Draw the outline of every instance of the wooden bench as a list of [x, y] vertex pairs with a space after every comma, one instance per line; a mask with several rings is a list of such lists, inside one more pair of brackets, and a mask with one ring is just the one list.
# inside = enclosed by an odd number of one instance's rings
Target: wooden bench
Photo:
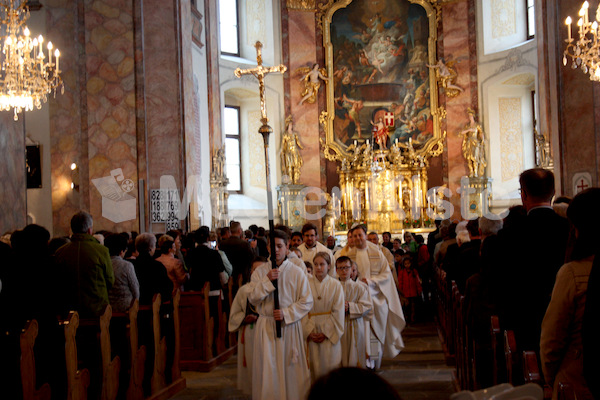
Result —
[[490, 332], [490, 336], [492, 351], [492, 360], [493, 384], [494, 386], [498, 384], [505, 379], [500, 378], [499, 372], [500, 370], [499, 366], [500, 358], [498, 355], [499, 350], [499, 346], [501, 342], [500, 335], [501, 334], [499, 318], [494, 314], [491, 318]]
[[144, 400], [143, 386], [144, 370], [144, 365], [146, 357], [146, 347], [142, 345], [140, 348], [139, 343], [138, 320], [139, 304], [139, 300], [135, 299], [132, 303], [128, 311], [123, 313], [114, 313], [112, 318], [119, 319], [125, 319], [129, 322], [126, 326], [126, 335], [129, 340], [129, 369], [128, 373], [129, 377], [126, 395], [126, 400]]
[[180, 363], [182, 370], [210, 371], [231, 357], [235, 350], [235, 345], [227, 344], [225, 340], [229, 335], [227, 328], [227, 315], [223, 310], [220, 296], [216, 298], [216, 315], [211, 314], [209, 294], [209, 283], [206, 283], [201, 291], [191, 291], [182, 293], [180, 307], [182, 328], [181, 335], [181, 342], [182, 354]]
[[78, 364], [76, 340], [76, 332], [79, 325], [79, 317], [77, 312], [71, 311], [66, 321], [63, 322], [65, 334], [65, 354], [66, 362], [67, 384], [67, 400], [87, 400], [87, 389], [90, 383], [90, 374], [88, 369], [78, 370]]
[[21, 362], [20, 366], [23, 400], [50, 400], [51, 396], [51, 389], [49, 383], [44, 383], [38, 390], [36, 387], [36, 374], [34, 352], [34, 348], [35, 340], [38, 334], [38, 324], [36, 320], [32, 320], [27, 322], [23, 331], [20, 336]]

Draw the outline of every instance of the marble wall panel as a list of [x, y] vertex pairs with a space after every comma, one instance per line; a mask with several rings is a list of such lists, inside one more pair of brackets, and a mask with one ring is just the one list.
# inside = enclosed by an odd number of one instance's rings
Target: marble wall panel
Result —
[[[136, 184], [128, 194], [133, 197], [137, 197], [137, 161], [135, 113], [135, 103], [127, 100], [135, 96], [135, 84], [134, 10], [131, 2], [108, 2], [95, 0], [85, 2], [84, 14], [85, 48], [85, 83], [87, 90], [87, 133], [90, 180], [110, 176], [113, 170], [121, 169], [124, 179], [129, 179]], [[138, 230], [139, 224], [137, 217], [118, 223], [103, 217], [103, 200], [101, 194], [93, 184], [89, 190], [90, 213], [95, 217], [95, 230], [124, 231]]]
[[0, 113], [0, 154], [3, 154], [0, 158], [0, 200], [0, 235], [12, 231], [23, 228], [26, 224], [27, 205], [26, 198], [25, 142], [23, 120], [22, 116], [18, 121], [13, 121], [13, 111], [4, 111]]
[[[290, 89], [290, 107], [294, 122], [294, 128], [298, 133], [304, 148], [301, 152], [304, 162], [299, 183], [309, 186], [323, 187], [325, 183], [325, 176], [321, 172], [321, 154], [319, 140], [319, 109], [318, 102], [311, 104], [306, 103], [299, 105], [303, 85], [297, 72], [298, 68], [313, 65], [316, 61], [315, 46], [316, 38], [314, 13], [302, 11], [288, 10], [288, 32], [289, 38], [293, 38], [293, 51], [289, 53]], [[319, 96], [324, 96], [325, 85], [321, 86]]]

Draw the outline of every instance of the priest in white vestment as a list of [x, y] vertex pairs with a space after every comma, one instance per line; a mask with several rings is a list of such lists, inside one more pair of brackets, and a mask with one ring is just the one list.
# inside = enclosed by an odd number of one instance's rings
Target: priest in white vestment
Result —
[[[298, 246], [298, 248], [302, 254], [302, 260], [312, 263], [314, 258], [318, 252], [327, 252], [330, 256], [331, 260], [335, 260], [333, 254], [325, 245], [321, 244], [318, 240], [318, 232], [315, 224], [308, 223], [303, 226], [301, 231], [302, 233], [304, 242]], [[329, 275], [331, 276], [335, 276], [334, 268], [330, 268]]]
[[352, 269], [352, 263], [351, 259], [345, 256], [341, 256], [336, 261], [336, 267], [338, 276], [344, 291], [345, 312], [344, 333], [341, 339], [342, 349], [342, 366], [347, 367], [366, 367], [366, 354], [367, 350], [365, 336], [365, 321], [372, 319], [372, 303], [367, 286], [361, 282], [356, 282], [351, 279]]
[[[352, 230], [353, 248], [346, 247], [340, 252], [340, 256], [347, 256], [357, 263], [359, 272], [358, 279], [367, 284], [373, 304], [373, 317], [370, 323], [370, 333], [374, 335], [381, 347], [378, 351], [377, 363], [376, 367], [380, 368], [382, 355], [387, 358], [393, 358], [405, 347], [400, 333], [406, 325], [396, 286], [395, 286], [387, 260], [376, 245], [367, 241], [366, 227], [359, 225]], [[368, 353], [374, 355], [374, 351]]]
[[344, 331], [344, 299], [342, 287], [338, 280], [329, 276], [328, 274], [332, 261], [328, 253], [318, 252], [313, 260], [313, 276], [308, 277], [314, 303], [312, 309], [302, 321], [304, 333], [308, 344], [309, 363], [312, 381], [341, 366], [342, 356], [342, 351], [340, 339]]
[[[253, 387], [252, 398], [256, 400], [265, 399], [304, 399], [310, 385], [310, 376], [307, 360], [301, 321], [312, 308], [313, 300], [306, 273], [286, 259], [288, 237], [283, 231], [275, 230], [271, 233], [275, 236], [275, 257], [278, 269], [271, 269], [271, 262], [265, 263], [252, 274], [251, 281], [253, 288], [248, 298], [251, 304], [255, 306], [259, 315], [254, 336]], [[271, 281], [277, 279], [279, 304], [279, 309], [274, 309], [274, 295], [275, 287]], [[277, 338], [275, 320], [281, 320], [282, 338]]]

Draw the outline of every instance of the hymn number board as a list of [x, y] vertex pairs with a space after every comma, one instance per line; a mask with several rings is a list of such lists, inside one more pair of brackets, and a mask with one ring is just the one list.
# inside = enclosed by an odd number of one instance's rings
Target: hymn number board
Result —
[[150, 194], [150, 213], [151, 223], [165, 223], [166, 225], [165, 230], [178, 229], [180, 228], [179, 220], [180, 202], [179, 191], [176, 189], [151, 189]]

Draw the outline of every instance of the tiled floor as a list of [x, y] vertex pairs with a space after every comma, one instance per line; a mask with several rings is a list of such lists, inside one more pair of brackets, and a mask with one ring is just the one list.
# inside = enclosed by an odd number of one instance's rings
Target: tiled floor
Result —
[[[448, 399], [450, 395], [455, 392], [454, 378], [454, 368], [446, 366], [435, 326], [433, 322], [414, 324], [408, 327], [402, 332], [406, 348], [395, 359], [385, 360], [379, 373], [385, 379], [397, 390], [403, 400], [409, 400]], [[250, 399], [236, 389], [236, 358], [234, 357], [225, 363], [209, 373], [191, 372], [182, 372], [187, 381], [187, 389], [175, 396], [171, 400], [229, 399]]]

